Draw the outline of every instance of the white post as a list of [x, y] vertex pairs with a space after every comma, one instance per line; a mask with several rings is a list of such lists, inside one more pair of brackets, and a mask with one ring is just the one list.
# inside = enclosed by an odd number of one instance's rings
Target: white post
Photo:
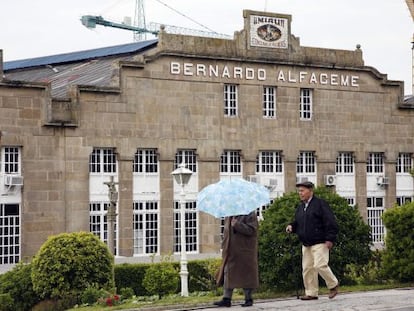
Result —
[[180, 232], [181, 242], [181, 252], [180, 267], [181, 289], [181, 296], [186, 297], [189, 295], [188, 288], [188, 276], [187, 261], [186, 244], [186, 240], [185, 217], [185, 196], [184, 185], [181, 185], [180, 200], [180, 222], [181, 228]]

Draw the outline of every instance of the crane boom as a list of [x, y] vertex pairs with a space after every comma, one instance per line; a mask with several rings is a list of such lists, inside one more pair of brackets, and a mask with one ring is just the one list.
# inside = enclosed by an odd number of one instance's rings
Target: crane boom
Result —
[[109, 21], [100, 16], [85, 15], [80, 19], [83, 25], [88, 28], [94, 28], [98, 25], [117, 28], [122, 29], [133, 31], [136, 33], [149, 33], [154, 35], [158, 35], [158, 34], [163, 27], [168, 33], [181, 34], [202, 36], [203, 37], [208, 37], [224, 39], [231, 39], [232, 37], [228, 35], [214, 32], [209, 32], [200, 30], [161, 24], [151, 22], [148, 28], [143, 28], [135, 26], [130, 25], [125, 23], [117, 23]]
[[109, 21], [100, 16], [85, 15], [81, 17], [81, 21], [84, 26], [88, 28], [95, 28], [97, 24], [98, 25], [106, 26], [107, 27], [111, 27], [133, 31], [137, 33], [150, 33], [156, 36], [159, 32], [159, 30], [151, 30], [144, 28], [134, 26], [123, 23], [117, 23]]

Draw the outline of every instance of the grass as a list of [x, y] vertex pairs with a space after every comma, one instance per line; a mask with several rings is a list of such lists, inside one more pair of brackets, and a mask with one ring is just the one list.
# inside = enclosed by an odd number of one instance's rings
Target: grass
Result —
[[[221, 297], [218, 293], [204, 292], [200, 292], [196, 293], [190, 293], [190, 297], [182, 297], [179, 295], [171, 295], [158, 299], [158, 297], [135, 297], [120, 305], [110, 307], [106, 306], [80, 306], [66, 311], [81, 311], [126, 310], [158, 311], [165, 310], [165, 306], [169, 306], [170, 310], [174, 309], [178, 310], [186, 308], [209, 306], [215, 301], [221, 299]], [[367, 285], [341, 286], [340, 289], [341, 292], [355, 292], [379, 290], [397, 288], [410, 287], [414, 286], [414, 284], [400, 284], [393, 283], [391, 284]], [[264, 292], [258, 292], [254, 294], [254, 299], [259, 300], [269, 300], [276, 299], [291, 298], [296, 296], [296, 291], [284, 292], [277, 292], [268, 291]], [[235, 290], [233, 298], [236, 301], [242, 301], [244, 297], [241, 290]], [[321, 294], [327, 294], [328, 290], [321, 286]], [[299, 289], [298, 294], [302, 295], [303, 291]]]

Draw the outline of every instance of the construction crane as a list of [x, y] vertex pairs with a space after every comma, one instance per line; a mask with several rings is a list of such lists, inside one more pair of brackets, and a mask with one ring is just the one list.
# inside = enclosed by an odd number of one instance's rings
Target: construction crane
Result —
[[146, 39], [146, 34], [149, 33], [157, 36], [161, 29], [163, 29], [169, 33], [178, 34], [193, 35], [197, 36], [218, 38], [225, 39], [231, 39], [232, 37], [228, 35], [219, 33], [212, 31], [204, 31], [195, 29], [180, 27], [152, 22], [146, 25], [145, 18], [144, 5], [143, 0], [136, 0], [135, 5], [135, 10], [134, 25], [131, 25], [130, 22], [126, 22], [120, 23], [107, 20], [101, 16], [85, 15], [81, 17], [81, 21], [84, 26], [90, 29], [94, 28], [98, 25], [133, 31], [134, 33], [134, 41], [141, 41]]

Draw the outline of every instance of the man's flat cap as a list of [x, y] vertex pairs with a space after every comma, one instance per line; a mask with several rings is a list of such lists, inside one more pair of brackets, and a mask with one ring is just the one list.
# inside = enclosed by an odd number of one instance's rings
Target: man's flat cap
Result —
[[301, 182], [296, 184], [296, 187], [304, 187], [309, 189], [313, 189], [314, 188], [314, 184], [313, 183], [309, 181], [304, 181], [306, 182]]

